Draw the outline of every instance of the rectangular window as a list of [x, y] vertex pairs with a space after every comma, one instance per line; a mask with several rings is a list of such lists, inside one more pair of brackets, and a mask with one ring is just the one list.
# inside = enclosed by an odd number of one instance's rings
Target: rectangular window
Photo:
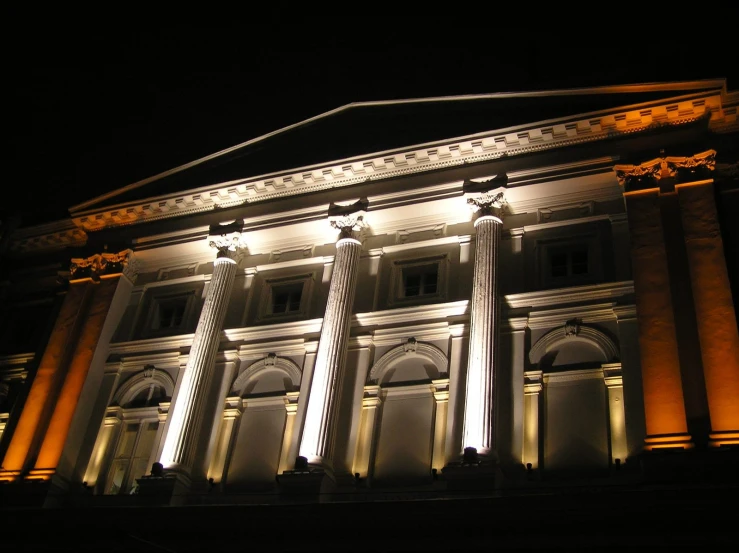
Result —
[[271, 314], [283, 314], [296, 313], [300, 312], [300, 307], [303, 290], [303, 282], [296, 283], [273, 287], [272, 292]]
[[402, 272], [403, 276], [403, 289], [405, 297], [413, 297], [427, 295], [432, 295], [437, 293], [438, 276], [438, 263], [431, 265], [404, 268]]
[[265, 280], [261, 295], [258, 320], [270, 320], [278, 318], [288, 318], [293, 321], [296, 317], [302, 317], [308, 314], [314, 276], [313, 273], [269, 279]]
[[589, 272], [589, 259], [587, 246], [577, 246], [565, 251], [552, 251], [550, 254], [550, 274], [553, 279], [587, 275]]
[[163, 298], [157, 300], [157, 306], [152, 323], [152, 330], [178, 329], [182, 326], [189, 299], [185, 296], [179, 297]]
[[391, 290], [388, 305], [412, 305], [434, 301], [444, 301], [446, 294], [446, 285], [449, 259], [446, 254], [431, 257], [397, 260], [392, 263]]

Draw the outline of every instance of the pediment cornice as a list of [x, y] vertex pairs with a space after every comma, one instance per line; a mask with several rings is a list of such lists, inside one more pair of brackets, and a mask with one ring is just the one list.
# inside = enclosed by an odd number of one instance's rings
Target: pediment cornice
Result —
[[721, 93], [714, 91], [680, 98], [672, 101], [593, 113], [524, 125], [452, 140], [422, 145], [273, 174], [227, 182], [174, 195], [160, 196], [149, 200], [72, 213], [75, 224], [86, 231], [98, 231], [103, 229], [255, 203], [277, 198], [349, 186], [359, 183], [415, 174], [589, 142], [646, 131], [658, 127], [684, 125], [708, 116], [711, 129], [723, 132], [736, 127], [736, 102], [724, 113]]

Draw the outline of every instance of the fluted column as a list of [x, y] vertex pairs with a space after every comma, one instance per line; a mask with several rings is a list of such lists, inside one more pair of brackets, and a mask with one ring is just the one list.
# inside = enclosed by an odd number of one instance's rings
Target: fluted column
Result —
[[215, 360], [219, 345], [219, 339], [234, 281], [237, 267], [235, 257], [242, 246], [240, 230], [216, 235], [217, 229], [211, 228], [211, 238], [210, 245], [218, 250], [213, 272], [182, 379], [175, 397], [160, 460], [165, 469], [189, 477], [191, 472], [198, 443], [207, 399], [215, 367]]
[[483, 457], [495, 459], [495, 418], [494, 391], [498, 333], [498, 253], [502, 222], [499, 216], [504, 202], [502, 188], [469, 197], [468, 202], [479, 215], [475, 223], [476, 234], [475, 261], [472, 291], [470, 334], [465, 401], [463, 441], [463, 447], [468, 453], [472, 447]]
[[304, 427], [298, 455], [307, 459], [310, 464], [331, 468], [333, 445], [334, 423], [341, 387], [342, 371], [346, 355], [350, 319], [355, 293], [361, 249], [361, 243], [355, 236], [363, 227], [364, 209], [365, 203], [359, 202], [351, 206], [333, 206], [329, 211], [330, 224], [342, 233], [336, 245], [334, 265], [310, 389]]

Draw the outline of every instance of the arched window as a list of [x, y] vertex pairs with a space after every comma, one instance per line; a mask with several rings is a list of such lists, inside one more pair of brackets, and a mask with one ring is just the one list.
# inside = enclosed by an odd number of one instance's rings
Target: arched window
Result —
[[[377, 400], [371, 409], [364, 409], [355, 470], [362, 476], [368, 475], [375, 486], [390, 485], [402, 485], [432, 480], [432, 468], [441, 468], [444, 464], [444, 446], [443, 439], [446, 421], [446, 397], [448, 397], [447, 356], [435, 346], [410, 339], [406, 343], [390, 350], [381, 357], [370, 370], [365, 395], [372, 394]], [[373, 402], [364, 402], [367, 407]]]
[[[527, 428], [539, 427], [539, 432], [531, 434], [541, 436], [543, 449], [540, 453], [541, 466], [546, 474], [577, 477], [608, 470], [611, 459], [611, 445], [609, 395], [604, 367], [608, 367], [618, 360], [618, 347], [604, 331], [572, 321], [541, 336], [531, 350], [529, 356], [532, 366], [536, 368], [543, 386], [541, 396], [541, 408], [531, 412], [539, 412], [539, 421], [527, 421]], [[538, 449], [532, 444], [526, 444], [533, 450]]]
[[90, 463], [86, 472], [85, 480], [92, 485], [97, 493], [110, 494], [121, 494], [136, 493], [136, 480], [147, 473], [152, 461], [151, 457], [156, 449], [160, 426], [164, 421], [174, 389], [174, 381], [166, 371], [152, 367], [147, 368], [130, 376], [117, 390], [111, 404], [108, 408], [95, 445]]

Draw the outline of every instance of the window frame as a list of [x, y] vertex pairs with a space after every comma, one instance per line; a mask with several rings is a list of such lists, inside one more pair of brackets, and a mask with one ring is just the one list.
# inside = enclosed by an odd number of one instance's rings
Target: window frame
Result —
[[[314, 273], [301, 273], [303, 274], [269, 278], [264, 279], [263, 283], [258, 315], [258, 321], [287, 320], [299, 319], [308, 316], [315, 277]], [[274, 312], [274, 303], [279, 289], [288, 290], [288, 295], [300, 289], [300, 298], [298, 308], [281, 312]]]
[[[150, 298], [149, 307], [142, 331], [143, 336], [148, 337], [152, 337], [181, 334], [186, 334], [194, 331], [192, 322], [195, 309], [197, 302], [197, 288], [183, 291], [169, 291], [163, 290]], [[182, 304], [182, 313], [179, 324], [175, 325], [170, 325], [165, 327], [159, 326], [162, 308], [169, 304], [174, 304], [177, 302]]]
[[[590, 233], [577, 237], [573, 236], [558, 238], [549, 238], [537, 240], [539, 268], [539, 281], [541, 287], [548, 288], [566, 287], [594, 283], [603, 279], [602, 257], [598, 233]], [[580, 252], [585, 252], [587, 256], [587, 271], [578, 273], [573, 270], [576, 263], [572, 255]], [[564, 266], [565, 274], [555, 275], [553, 269], [554, 256], [565, 255]]]
[[[447, 285], [450, 259], [447, 253], [433, 255], [408, 257], [397, 259], [392, 262], [390, 295], [388, 303], [391, 306], [411, 305], [438, 302], [446, 300], [447, 294]], [[406, 296], [407, 287], [406, 282], [408, 273], [418, 273], [422, 275], [419, 292], [417, 295]], [[431, 293], [423, 293], [423, 275], [432, 273], [429, 271], [423, 271], [424, 267], [435, 267], [436, 281], [435, 291]]]

